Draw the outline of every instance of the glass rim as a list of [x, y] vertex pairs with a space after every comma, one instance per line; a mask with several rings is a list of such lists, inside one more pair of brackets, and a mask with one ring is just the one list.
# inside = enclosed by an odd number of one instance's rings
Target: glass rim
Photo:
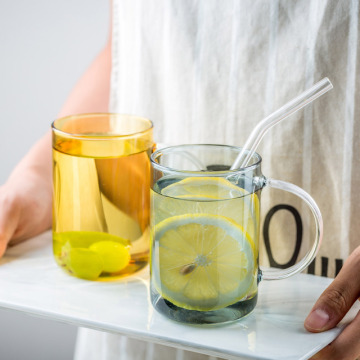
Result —
[[[163, 148], [159, 149], [152, 153], [150, 157], [151, 165], [153, 167], [157, 170], [164, 172], [170, 172], [184, 175], [188, 174], [195, 177], [209, 177], [209, 173], [212, 176], [217, 176], [219, 177], [252, 171], [256, 169], [260, 165], [262, 161], [262, 157], [256, 152], [251, 156], [257, 159], [254, 163], [243, 168], [232, 170], [207, 171], [183, 170], [176, 169], [166, 166], [160, 164], [156, 162], [156, 158], [160, 156], [163, 152], [170, 151], [170, 149], [179, 148], [184, 148], [197, 147], [201, 146], [205, 147], [228, 148], [233, 149], [239, 152], [239, 154], [243, 147], [221, 144], [183, 144], [181, 145], [175, 145], [167, 146]], [[244, 151], [249, 152], [249, 149]]]
[[[63, 136], [76, 139], [97, 140], [108, 140], [121, 139], [132, 138], [135, 136], [141, 136], [152, 130], [154, 127], [153, 122], [149, 119], [145, 117], [137, 115], [131, 114], [122, 113], [102, 112], [96, 112], [92, 113], [85, 113], [69, 115], [55, 119], [51, 124], [51, 128], [53, 132]], [[129, 117], [144, 120], [148, 123], [148, 127], [146, 129], [123, 135], [119, 134], [110, 134], [106, 135], [105, 133], [97, 136], [86, 134], [76, 133], [72, 133], [59, 129], [56, 125], [57, 122], [62, 121], [69, 120], [77, 118], [96, 117], [97, 116], [104, 116], [125, 117]]]

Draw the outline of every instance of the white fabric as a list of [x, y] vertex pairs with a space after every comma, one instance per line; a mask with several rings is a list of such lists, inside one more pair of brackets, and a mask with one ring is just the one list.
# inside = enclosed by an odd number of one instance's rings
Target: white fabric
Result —
[[[360, 185], [359, 106], [360, 102], [359, 51], [359, 4], [357, 0], [262, 1], [248, 0], [114, 0], [113, 35], [113, 64], [110, 111], [146, 116], [154, 121], [156, 141], [170, 143], [220, 143], [242, 145], [257, 122], [327, 75], [334, 84], [334, 90], [274, 128], [267, 134], [258, 150], [263, 156], [263, 171], [265, 175], [292, 182], [310, 192], [317, 202], [323, 214], [325, 227], [324, 240], [315, 264], [315, 274], [334, 277], [342, 262], [359, 243]], [[290, 215], [283, 211], [277, 214], [268, 230], [277, 263], [285, 263], [293, 253], [295, 233], [294, 221]], [[96, 350], [96, 359], [137, 359], [136, 355], [127, 353], [121, 345], [124, 338], [97, 333], [84, 351], [78, 351], [76, 359], [91, 359], [92, 350]], [[300, 256], [306, 253], [313, 235], [311, 217], [305, 206], [292, 196], [265, 189], [263, 193], [262, 204], [265, 216], [269, 208], [277, 204], [290, 204], [300, 213], [304, 227]], [[155, 349], [137, 341], [136, 346], [143, 359], [160, 359], [161, 346]], [[192, 359], [190, 353], [180, 357], [169, 349], [167, 359]], [[261, 263], [268, 263], [269, 255], [261, 241]], [[100, 336], [104, 346], [98, 346], [97, 341]]]
[[[201, 354], [142, 341], [115, 334], [112, 334], [84, 328], [80, 328], [78, 332], [75, 354], [74, 359], [77, 360], [83, 359], [90, 360], [217, 360], [218, 358], [207, 356]], [[249, 360], [246, 358], [240, 358], [237, 360]]]

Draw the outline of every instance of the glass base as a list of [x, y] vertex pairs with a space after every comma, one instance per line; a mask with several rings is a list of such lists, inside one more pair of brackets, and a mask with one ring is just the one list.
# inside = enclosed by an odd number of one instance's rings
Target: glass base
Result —
[[244, 300], [238, 302], [224, 308], [212, 311], [200, 311], [184, 309], [175, 305], [161, 296], [155, 289], [151, 289], [151, 300], [154, 308], [160, 313], [172, 320], [183, 323], [198, 325], [202, 325], [221, 324], [238, 320], [246, 316], [252, 312], [256, 305], [257, 301], [257, 293], [251, 298]]

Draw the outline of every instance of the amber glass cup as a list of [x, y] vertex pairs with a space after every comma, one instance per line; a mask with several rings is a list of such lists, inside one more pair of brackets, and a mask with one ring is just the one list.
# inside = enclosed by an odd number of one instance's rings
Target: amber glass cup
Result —
[[53, 209], [53, 248], [56, 262], [71, 275], [88, 280], [108, 280], [131, 274], [145, 266], [148, 262], [149, 244], [149, 213], [150, 157], [153, 147], [153, 126], [150, 120], [137, 116], [105, 113], [76, 115], [58, 119], [52, 124], [53, 146], [53, 184], [54, 188]]

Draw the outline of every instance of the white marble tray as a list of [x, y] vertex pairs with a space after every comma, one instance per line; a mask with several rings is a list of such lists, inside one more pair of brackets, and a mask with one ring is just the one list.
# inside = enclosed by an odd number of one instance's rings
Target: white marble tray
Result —
[[[255, 311], [246, 318], [231, 325], [205, 328], [179, 324], [171, 321], [154, 311], [149, 300], [148, 285], [148, 268], [130, 278], [115, 282], [93, 282], [77, 279], [67, 275], [56, 265], [53, 259], [51, 245], [51, 233], [47, 232], [27, 242], [11, 248], [0, 262], [0, 307], [11, 309], [53, 320], [115, 333], [126, 334], [131, 337], [211, 355], [233, 359], [274, 359], [279, 360], [306, 359], [330, 342], [340, 333], [342, 327], [320, 334], [310, 334], [303, 329], [303, 322], [313, 303], [332, 280], [303, 274], [282, 281], [264, 282], [260, 284], [259, 301]], [[355, 316], [355, 308], [349, 316]]]

